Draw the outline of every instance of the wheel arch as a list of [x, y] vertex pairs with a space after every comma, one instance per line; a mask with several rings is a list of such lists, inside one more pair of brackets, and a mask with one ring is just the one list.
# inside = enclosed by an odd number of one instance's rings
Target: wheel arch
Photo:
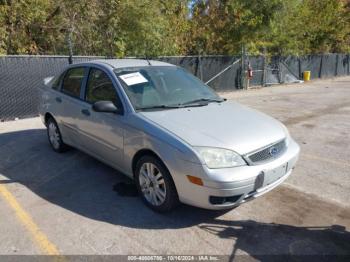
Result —
[[152, 156], [158, 159], [167, 169], [169, 172], [169, 170], [164, 162], [159, 156], [159, 155], [154, 152], [154, 151], [150, 149], [144, 148], [145, 149], [141, 149], [138, 151], [136, 153], [133, 157], [132, 160], [132, 168], [133, 176], [135, 176], [136, 167], [137, 163], [142, 157], [147, 155]]
[[47, 121], [51, 118], [57, 123], [57, 122], [54, 117], [50, 112], [46, 112], [44, 116], [44, 121], [45, 125], [47, 125]]
[[172, 174], [169, 169], [165, 162], [161, 159], [159, 155], [152, 150], [150, 149], [140, 149], [134, 156], [132, 160], [132, 167], [133, 177], [135, 181], [136, 184], [137, 182], [135, 178], [136, 178], [136, 170], [137, 162], [144, 156], [152, 156], [156, 158], [163, 166], [168, 172], [167, 173], [169, 174], [170, 182], [174, 188], [173, 196], [174, 196], [176, 200], [174, 200], [177, 204], [179, 201], [179, 195], [177, 187]]
[[158, 154], [152, 150], [147, 148], [143, 148], [145, 149], [139, 149], [141, 150], [137, 151], [132, 160], [132, 168], [133, 178], [135, 178], [135, 174], [137, 163], [142, 157], [148, 155], [148, 156], [152, 156], [159, 160], [164, 166], [170, 175], [170, 177], [177, 191], [177, 188], [174, 180], [173, 175], [170, 171], [170, 170], [166, 164]]

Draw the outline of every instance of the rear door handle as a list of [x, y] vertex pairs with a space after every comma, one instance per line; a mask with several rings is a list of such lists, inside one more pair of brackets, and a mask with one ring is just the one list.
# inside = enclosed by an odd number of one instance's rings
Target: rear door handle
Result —
[[82, 114], [83, 114], [87, 116], [90, 116], [90, 111], [87, 109], [83, 109], [81, 110]]
[[62, 101], [61, 97], [56, 97], [55, 100], [59, 103], [63, 102]]

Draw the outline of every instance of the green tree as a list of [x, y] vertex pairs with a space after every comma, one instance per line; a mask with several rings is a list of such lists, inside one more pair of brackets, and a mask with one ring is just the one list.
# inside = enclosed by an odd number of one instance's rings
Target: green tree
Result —
[[41, 26], [39, 26], [45, 22], [47, 12], [49, 8], [48, 2], [44, 0], [29, 1], [23, 0], [19, 0], [15, 1], [11, 0], [5, 0], [0, 2], [0, 19], [1, 25], [0, 38], [1, 49], [9, 54], [25, 53], [32, 54], [38, 53], [40, 51], [37, 42], [41, 36]]
[[189, 43], [189, 49], [191, 53], [203, 52], [209, 54], [234, 54], [239, 52], [242, 44], [248, 45], [253, 53], [256, 51], [256, 46], [259, 46], [262, 36], [270, 31], [271, 23], [282, 6], [282, 0], [223, 0], [221, 1], [211, 0], [205, 1], [196, 1], [194, 4], [191, 21], [192, 27], [192, 39]]
[[244, 43], [251, 54], [258, 54], [265, 48], [271, 54], [294, 54], [298, 55], [316, 53], [339, 52], [350, 52], [350, 2], [345, 0], [174, 0], [13, 0], [0, 0], [0, 54], [68, 54], [68, 39], [72, 42], [74, 55], [98, 55], [122, 57], [127, 56], [148, 56], [202, 54], [238, 54]]
[[303, 22], [299, 24], [300, 31], [298, 35], [299, 48], [304, 53], [317, 53], [340, 52], [349, 52], [350, 20], [350, 15], [349, 10], [345, 8], [345, 2], [340, 0], [324, 0], [320, 1], [314, 0], [305, 0], [300, 4], [298, 20]]
[[182, 44], [182, 34], [185, 27], [181, 24], [186, 24], [187, 6], [187, 1], [181, 0], [171, 1], [153, 0], [82, 0], [78, 1], [64, 0], [55, 1], [51, 0], [2, 0], [0, 4], [0, 22], [2, 26], [0, 32], [0, 52], [10, 54], [68, 54], [67, 37], [71, 38], [75, 54], [85, 55], [130, 56], [146, 56], [171, 55], [181, 52]]
[[321, 53], [336, 52], [349, 52], [350, 42], [350, 14], [345, 2], [338, 0], [309, 0], [295, 1], [285, 1], [283, 9], [278, 14], [273, 22], [271, 33], [265, 37], [270, 52], [276, 54], [292, 54], [297, 55]]

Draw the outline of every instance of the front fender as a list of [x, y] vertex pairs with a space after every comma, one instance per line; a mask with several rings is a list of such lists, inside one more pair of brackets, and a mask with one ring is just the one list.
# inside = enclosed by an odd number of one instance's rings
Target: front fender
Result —
[[155, 153], [165, 164], [170, 171], [173, 167], [184, 166], [180, 164], [183, 161], [189, 162], [200, 165], [201, 163], [193, 149], [183, 141], [166, 130], [147, 120], [142, 117], [143, 116], [131, 116], [125, 129], [124, 138], [124, 159], [126, 174], [133, 177], [132, 163], [134, 156], [141, 150], [147, 149]]

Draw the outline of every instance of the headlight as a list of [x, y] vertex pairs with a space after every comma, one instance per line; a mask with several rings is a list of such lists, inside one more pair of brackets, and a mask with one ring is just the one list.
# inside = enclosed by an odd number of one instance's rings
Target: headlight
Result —
[[245, 161], [244, 161], [240, 155], [233, 151], [225, 149], [220, 148], [204, 147], [195, 147], [196, 150], [209, 168], [225, 168], [246, 165]]

